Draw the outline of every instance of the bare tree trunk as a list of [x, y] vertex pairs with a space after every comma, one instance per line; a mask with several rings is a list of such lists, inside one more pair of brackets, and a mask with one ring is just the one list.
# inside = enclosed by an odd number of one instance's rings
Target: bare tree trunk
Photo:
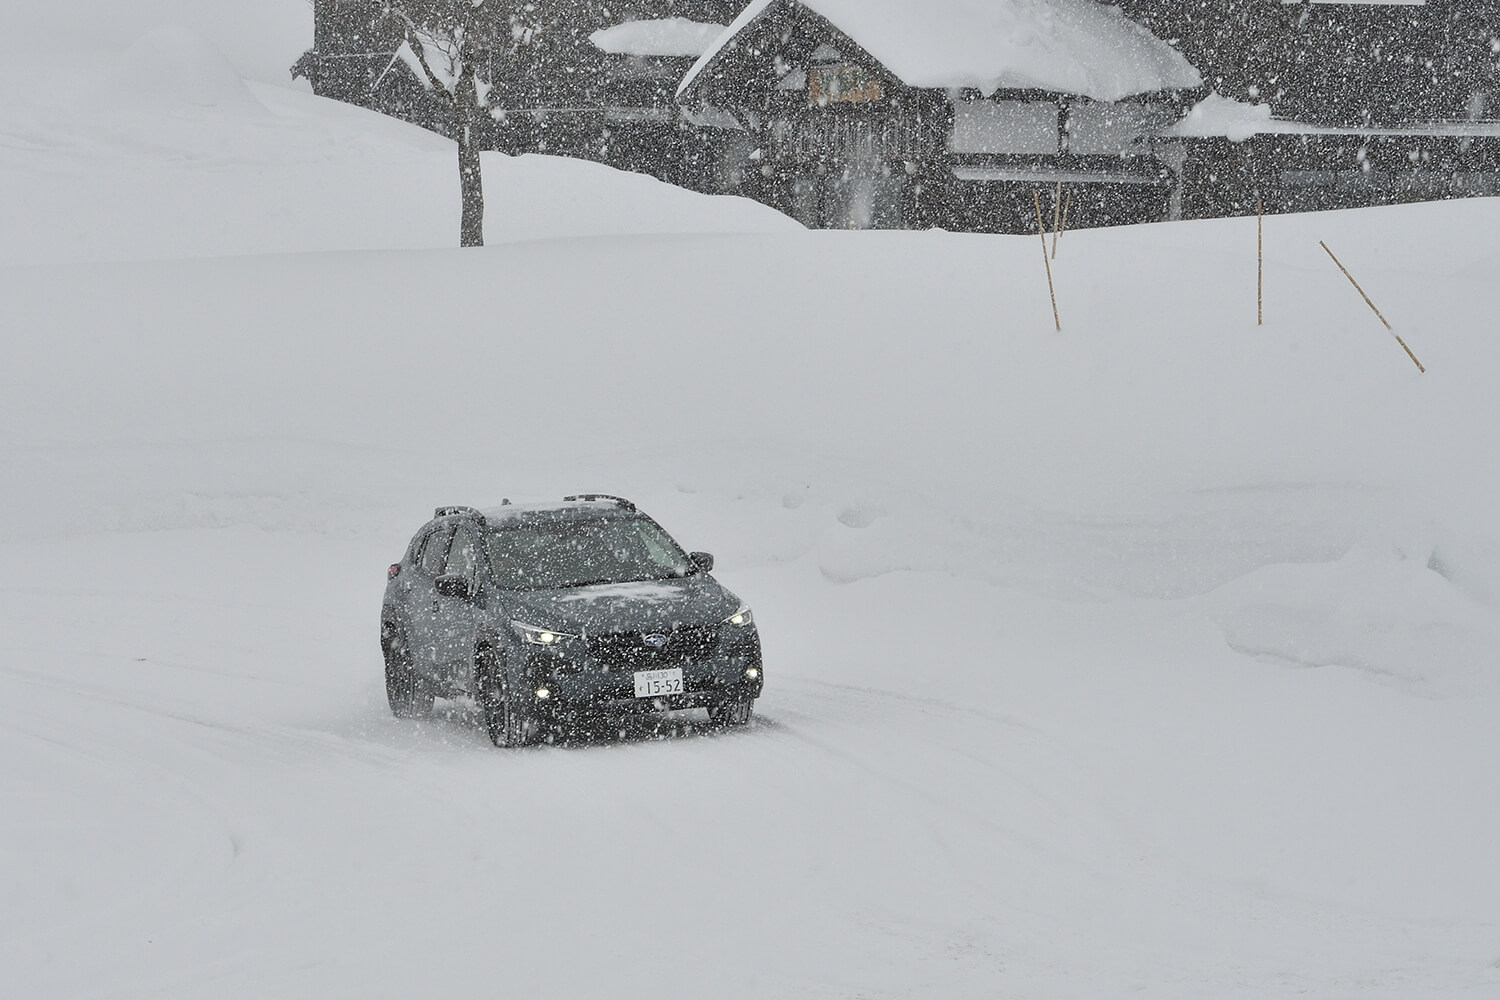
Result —
[[461, 247], [484, 246], [484, 201], [479, 148], [471, 139], [461, 139], [459, 150], [459, 168], [462, 204], [461, 227]]
[[475, 71], [472, 62], [466, 58], [454, 94], [454, 104], [458, 149], [458, 161], [461, 192], [461, 229], [460, 238], [462, 247], [484, 246], [484, 203], [479, 142], [481, 137], [475, 134], [479, 113], [477, 95], [475, 89]]
[[[476, 87], [477, 65], [473, 30], [486, 0], [446, 0], [452, 5], [445, 20], [442, 10], [430, 11], [417, 10], [420, 19], [415, 19], [399, 5], [386, 7], [386, 16], [397, 16], [404, 28], [406, 41], [416, 57], [431, 88], [447, 95], [453, 116], [455, 137], [457, 143], [461, 201], [460, 246], [465, 247], [484, 246], [484, 207], [480, 147], [488, 130], [479, 129], [484, 114]], [[428, 43], [424, 38], [424, 31], [435, 31], [457, 47], [450, 50], [443, 41], [434, 42], [436, 49], [459, 74], [451, 93], [442, 77], [435, 73], [428, 60]], [[421, 17], [424, 13], [438, 15], [432, 18]]]

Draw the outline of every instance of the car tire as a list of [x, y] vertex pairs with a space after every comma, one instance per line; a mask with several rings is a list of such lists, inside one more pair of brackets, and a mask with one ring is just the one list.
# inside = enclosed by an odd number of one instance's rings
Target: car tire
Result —
[[726, 727], [742, 727], [748, 724], [753, 712], [754, 699], [741, 699], [714, 706], [709, 709], [710, 720], [713, 724]]
[[510, 748], [528, 745], [534, 738], [535, 724], [528, 714], [524, 713], [509, 695], [502, 663], [495, 654], [483, 650], [476, 659], [478, 683], [475, 698], [483, 726], [495, 747]]
[[389, 706], [394, 716], [398, 718], [420, 718], [430, 716], [433, 707], [434, 694], [430, 686], [413, 668], [411, 650], [403, 634], [396, 632], [383, 644], [386, 688]]

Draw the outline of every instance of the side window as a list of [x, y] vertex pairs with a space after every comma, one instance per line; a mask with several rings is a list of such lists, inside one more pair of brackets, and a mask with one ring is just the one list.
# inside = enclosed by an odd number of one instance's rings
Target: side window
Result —
[[436, 577], [442, 573], [449, 540], [453, 530], [448, 526], [439, 526], [426, 538], [418, 558], [421, 571], [429, 577]]
[[453, 542], [448, 552], [445, 573], [452, 575], [459, 575], [471, 581], [476, 579], [478, 567], [478, 540], [470, 527], [461, 524], [456, 531]]

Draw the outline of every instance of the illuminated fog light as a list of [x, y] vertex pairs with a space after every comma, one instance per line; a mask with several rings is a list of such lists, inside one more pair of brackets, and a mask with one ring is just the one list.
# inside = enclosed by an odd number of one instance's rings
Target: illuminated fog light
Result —
[[538, 700], [545, 701], [550, 699], [551, 695], [550, 689], [546, 687], [540, 687], [535, 691], [535, 695]]
[[755, 667], [750, 667], [745, 670], [745, 675], [748, 679], [753, 680], [758, 679], [760, 675], [760, 670]]

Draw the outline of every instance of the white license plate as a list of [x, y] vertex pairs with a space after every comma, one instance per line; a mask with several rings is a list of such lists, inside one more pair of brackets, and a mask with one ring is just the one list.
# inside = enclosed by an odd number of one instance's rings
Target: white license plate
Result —
[[634, 689], [636, 698], [664, 697], [684, 693], [682, 668], [672, 668], [647, 671], [638, 671], [634, 673]]

